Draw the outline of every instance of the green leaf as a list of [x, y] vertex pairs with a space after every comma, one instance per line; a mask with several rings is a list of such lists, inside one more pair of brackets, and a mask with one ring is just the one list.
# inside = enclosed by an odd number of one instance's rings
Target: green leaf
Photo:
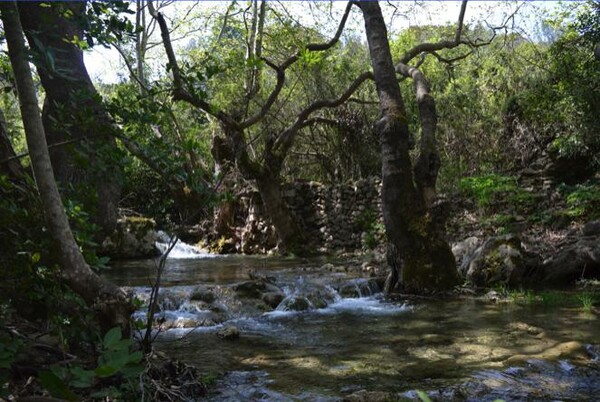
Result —
[[431, 402], [431, 400], [425, 392], [420, 390], [417, 390], [416, 392], [419, 398], [422, 402]]
[[86, 370], [78, 366], [71, 369], [71, 374], [73, 375], [73, 379], [68, 384], [72, 386], [78, 388], [88, 388], [92, 386], [95, 376], [95, 372], [91, 370]]
[[135, 352], [134, 352], [128, 356], [128, 363], [138, 363], [142, 360], [143, 356], [143, 354], [141, 351], [137, 351]]
[[122, 333], [120, 327], [115, 327], [108, 331], [105, 335], [103, 340], [103, 344], [105, 348], [108, 348], [117, 343], [122, 337]]
[[50, 394], [54, 397], [65, 399], [69, 401], [76, 401], [80, 399], [73, 393], [62, 380], [53, 373], [49, 371], [45, 371], [40, 373], [38, 378], [43, 387], [50, 392]]
[[97, 367], [94, 371], [94, 372], [98, 377], [102, 378], [109, 377], [115, 374], [118, 370], [118, 369], [109, 365], [104, 365]]
[[144, 372], [144, 366], [139, 364], [135, 365], [127, 366], [120, 370], [120, 373], [126, 378], [133, 378], [138, 376], [142, 373]]
[[35, 252], [31, 257], [31, 262], [34, 264], [40, 261], [41, 257], [41, 254], [39, 252]]

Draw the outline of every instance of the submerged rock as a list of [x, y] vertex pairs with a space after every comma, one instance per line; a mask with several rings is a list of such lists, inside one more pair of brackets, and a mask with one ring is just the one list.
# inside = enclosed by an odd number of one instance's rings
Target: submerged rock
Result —
[[281, 292], [281, 290], [276, 286], [270, 283], [266, 282], [262, 280], [255, 280], [243, 282], [233, 286], [234, 291], [236, 292], [239, 297], [252, 298], [257, 298], [259, 299], [263, 297], [263, 294], [273, 292]]
[[301, 311], [324, 308], [339, 299], [339, 295], [334, 289], [329, 286], [316, 283], [306, 283], [301, 281], [293, 294], [288, 296], [281, 302], [277, 308], [280, 311]]
[[268, 292], [263, 294], [262, 299], [265, 304], [270, 307], [274, 309], [285, 299], [285, 295], [283, 292], [279, 291], [274, 291], [276, 292]]
[[215, 301], [217, 297], [212, 289], [204, 285], [200, 285], [193, 290], [190, 297], [191, 300], [199, 300], [209, 304]]
[[239, 338], [240, 336], [240, 332], [238, 328], [234, 326], [227, 326], [218, 330], [216, 334], [219, 338], [227, 340], [234, 340]]
[[385, 278], [369, 278], [371, 279], [358, 278], [341, 285], [338, 290], [341, 297], [345, 297], [356, 298], [360, 297], [371, 296], [382, 291], [382, 284], [385, 280]]

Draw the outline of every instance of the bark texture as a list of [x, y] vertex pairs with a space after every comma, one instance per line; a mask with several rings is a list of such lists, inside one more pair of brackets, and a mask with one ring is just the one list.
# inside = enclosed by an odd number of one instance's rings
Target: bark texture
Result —
[[15, 77], [27, 143], [34, 174], [51, 234], [59, 248], [62, 266], [61, 275], [66, 284], [78, 294], [90, 305], [97, 309], [101, 325], [105, 330], [117, 325], [129, 334], [129, 321], [133, 308], [123, 290], [95, 274], [86, 263], [72, 234], [54, 177], [42, 121], [30, 69], [16, 2], [0, 2], [0, 10], [9, 52], [9, 56]]
[[436, 228], [424, 198], [415, 184], [412, 165], [409, 153], [411, 142], [406, 113], [391, 56], [385, 23], [378, 2], [365, 1], [358, 4], [363, 13], [374, 77], [382, 116], [376, 126], [380, 137], [382, 161], [382, 202], [383, 216], [388, 242], [388, 261], [391, 271], [385, 290], [392, 291], [399, 289], [415, 292], [428, 292], [452, 288], [458, 281], [455, 260], [448, 245]]
[[57, 179], [62, 185], [83, 183], [90, 184], [97, 194], [97, 202], [91, 203], [96, 211], [92, 215], [103, 230], [105, 235], [112, 233], [116, 224], [121, 187], [121, 168], [110, 160], [117, 151], [115, 136], [118, 130], [102, 104], [85, 67], [81, 48], [74, 41], [83, 39], [84, 35], [82, 25], [76, 20], [83, 17], [87, 2], [59, 2], [55, 3], [19, 2], [18, 7], [24, 31], [34, 55], [34, 62], [46, 94], [43, 112], [43, 121], [47, 139], [50, 144], [77, 139], [68, 146], [52, 147], [51, 158]]
[[0, 174], [4, 174], [13, 179], [21, 179], [25, 177], [25, 172], [16, 155], [12, 146], [8, 133], [5, 116], [2, 110], [0, 108]]

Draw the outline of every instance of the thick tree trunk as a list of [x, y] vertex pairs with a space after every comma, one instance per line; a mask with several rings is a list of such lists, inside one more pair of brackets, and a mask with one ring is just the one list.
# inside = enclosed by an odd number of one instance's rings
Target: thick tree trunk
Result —
[[364, 1], [357, 3], [363, 12], [372, 65], [382, 116], [377, 125], [381, 143], [382, 167], [382, 205], [384, 222], [388, 241], [388, 262], [392, 271], [388, 281], [387, 290], [392, 291], [401, 287], [404, 291], [427, 292], [451, 288], [456, 284], [458, 279], [455, 260], [448, 245], [436, 229], [423, 198], [419, 193], [414, 183], [412, 166], [409, 154], [410, 140], [407, 117], [390, 52], [387, 32], [381, 10], [377, 2]]
[[118, 287], [96, 275], [87, 264], [84, 259], [70, 229], [68, 221], [54, 177], [43, 126], [29, 64], [16, 4], [15, 2], [0, 2], [0, 9], [11, 62], [17, 86], [22, 117], [30, 156], [36, 181], [51, 234], [59, 248], [62, 266], [61, 275], [63, 280], [90, 305], [97, 309], [102, 327], [108, 329], [117, 325], [129, 334], [129, 319], [133, 309], [124, 291]]
[[250, 159], [246, 149], [243, 134], [239, 129], [222, 124], [222, 128], [226, 138], [214, 137], [212, 153], [220, 166], [231, 165], [235, 164], [239, 171], [246, 179], [255, 181], [263, 203], [265, 210], [275, 229], [279, 243], [278, 247], [281, 252], [289, 252], [297, 254], [303, 254], [307, 252], [305, 239], [289, 208], [281, 195], [280, 173], [283, 159], [265, 149], [264, 154], [264, 163], [260, 165]]
[[[31, 48], [35, 55], [34, 61], [46, 94], [43, 113], [44, 128], [49, 143], [56, 143], [74, 139], [81, 139], [68, 146], [54, 147], [50, 153], [57, 180], [63, 185], [81, 183], [90, 184], [96, 192], [97, 201], [92, 200], [87, 207], [93, 206], [96, 211], [92, 215], [106, 234], [110, 234], [114, 229], [116, 224], [121, 187], [121, 168], [111, 161], [117, 149], [114, 134], [117, 129], [101, 103], [100, 98], [91, 81], [83, 60], [83, 53], [79, 46], [71, 41], [75, 38], [83, 40], [83, 30], [76, 20], [78, 16], [84, 16], [86, 2], [70, 2], [48, 3], [42, 6], [40, 2], [19, 2], [18, 6], [24, 30]], [[71, 13], [72, 17], [67, 17], [67, 11]]]
[[25, 172], [21, 164], [17, 158], [8, 135], [8, 129], [3, 111], [0, 108], [0, 174], [4, 174], [13, 179], [21, 179], [25, 177]]
[[256, 179], [257, 186], [265, 209], [274, 227], [278, 237], [279, 242], [278, 247], [281, 252], [292, 252], [298, 254], [303, 254], [308, 252], [302, 233], [291, 213], [282, 195], [279, 172], [278, 174], [264, 174]]

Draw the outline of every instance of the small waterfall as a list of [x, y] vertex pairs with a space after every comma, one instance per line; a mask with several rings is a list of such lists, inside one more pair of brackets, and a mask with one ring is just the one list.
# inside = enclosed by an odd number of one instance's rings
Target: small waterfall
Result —
[[[209, 253], [207, 250], [187, 244], [179, 240], [169, 255], [167, 259], [192, 259], [213, 258], [217, 256], [217, 255]], [[163, 231], [158, 231], [158, 239], [155, 244], [161, 253], [165, 253], [168, 247], [169, 242], [171, 238], [168, 234]]]

